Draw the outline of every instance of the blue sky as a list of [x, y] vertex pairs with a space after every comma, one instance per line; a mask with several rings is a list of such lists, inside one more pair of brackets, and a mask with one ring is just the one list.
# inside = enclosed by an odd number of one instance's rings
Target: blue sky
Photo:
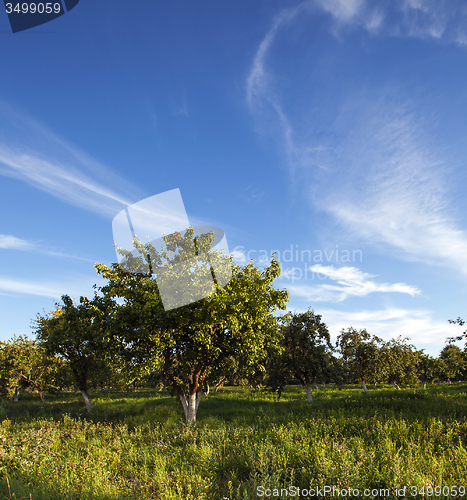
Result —
[[438, 355], [448, 337], [461, 332], [446, 321], [465, 315], [467, 263], [466, 177], [467, 147], [467, 8], [466, 2], [419, 0], [370, 1], [362, 0], [316, 0], [301, 3], [270, 0], [167, 2], [104, 0], [97, 2], [82, 0], [71, 12], [45, 25], [12, 35], [6, 14], [0, 15], [1, 59], [0, 88], [0, 340], [31, 333], [30, 325], [37, 313], [50, 310], [62, 294], [90, 296], [98, 280], [92, 264], [116, 262], [112, 233], [112, 218], [126, 206], [161, 192], [179, 188], [191, 223], [222, 227], [238, 264], [253, 258], [260, 265], [277, 250], [284, 273], [276, 285], [290, 289], [289, 310], [314, 309], [327, 322], [334, 340], [342, 327], [363, 328], [386, 339], [403, 335], [432, 355]]

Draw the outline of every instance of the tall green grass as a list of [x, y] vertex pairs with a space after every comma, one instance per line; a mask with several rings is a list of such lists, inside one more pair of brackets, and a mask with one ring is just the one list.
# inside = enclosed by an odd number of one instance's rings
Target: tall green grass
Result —
[[[331, 386], [315, 392], [313, 404], [307, 404], [303, 391], [297, 387], [288, 387], [280, 401], [270, 394], [228, 387], [200, 402], [197, 425], [185, 426], [179, 403], [165, 393], [154, 391], [92, 393], [95, 413], [88, 415], [78, 397], [68, 393], [50, 396], [45, 406], [37, 402], [37, 395], [25, 395], [19, 403], [3, 401], [0, 410], [0, 499], [64, 500], [69, 499], [142, 499], [146, 500], [243, 499], [263, 498], [257, 495], [258, 486], [278, 490], [292, 486], [307, 489], [328, 486], [343, 488], [390, 488], [392, 499], [395, 489], [406, 486], [407, 498], [431, 498], [425, 495], [410, 496], [409, 486], [467, 486], [467, 383], [397, 391], [382, 387], [365, 394], [356, 386], [340, 390]], [[432, 498], [454, 498], [441, 494]]]

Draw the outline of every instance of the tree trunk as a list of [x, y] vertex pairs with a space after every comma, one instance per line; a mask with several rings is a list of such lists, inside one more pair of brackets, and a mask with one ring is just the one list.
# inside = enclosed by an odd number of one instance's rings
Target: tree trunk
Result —
[[13, 402], [18, 402], [19, 396], [19, 391], [18, 387], [15, 387], [15, 391], [13, 399]]
[[313, 400], [311, 388], [309, 384], [304, 384], [305, 392], [306, 390], [307, 399], [308, 403], [314, 402], [313, 401]]
[[185, 394], [179, 394], [179, 398], [182, 404], [184, 411], [187, 425], [188, 424], [196, 422], [196, 416], [199, 404], [201, 394], [201, 390], [194, 393], [189, 395], [188, 402]]
[[440, 379], [438, 376], [437, 384], [439, 387], [440, 383]]
[[45, 404], [44, 392], [43, 392], [42, 388], [38, 387], [37, 388], [38, 392], [42, 403]]
[[42, 388], [38, 383], [37, 380], [28, 380], [29, 384], [32, 384], [34, 388], [38, 393], [40, 397], [41, 401], [41, 402], [45, 404], [44, 392]]
[[424, 380], [423, 383], [423, 389], [426, 389], [426, 380]]
[[366, 384], [364, 380], [362, 380], [362, 384], [363, 390], [364, 393], [368, 393], [368, 390]]
[[195, 418], [196, 420], [196, 416], [198, 409], [201, 398], [201, 390], [199, 389], [195, 397]]
[[89, 413], [93, 410], [93, 406], [87, 394], [87, 373], [84, 369], [80, 371], [72, 365], [72, 369], [77, 386], [80, 391], [85, 403], [87, 410]]
[[85, 402], [85, 403], [87, 410], [89, 413], [93, 410], [93, 406], [88, 396], [86, 391], [84, 389], [80, 389], [82, 390], [80, 391]]
[[217, 392], [219, 388], [223, 385], [225, 381], [225, 377], [223, 378], [216, 384], [215, 388], [215, 392]]
[[42, 388], [37, 382], [38, 381], [29, 381], [29, 383], [33, 385], [34, 388], [38, 393], [42, 403], [45, 404], [45, 401], [44, 392]]
[[314, 385], [317, 390], [319, 391], [320, 389], [317, 383], [315, 382], [313, 382]]
[[396, 381], [391, 381], [391, 384], [398, 390], [400, 390], [400, 387], [394, 382]]
[[450, 386], [451, 382], [451, 381], [448, 377], [447, 381]]
[[207, 381], [206, 383], [205, 381], [206, 389], [203, 393], [205, 397], [206, 398], [207, 398], [210, 392], [210, 387]]

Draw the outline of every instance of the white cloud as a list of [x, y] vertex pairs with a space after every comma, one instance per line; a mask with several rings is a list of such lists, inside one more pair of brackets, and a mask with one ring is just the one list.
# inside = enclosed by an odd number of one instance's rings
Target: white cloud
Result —
[[0, 249], [26, 251], [59, 257], [70, 258], [91, 262], [95, 262], [93, 260], [73, 255], [48, 247], [10, 235], [6, 235], [0, 234]]
[[411, 343], [417, 347], [436, 357], [445, 345], [446, 339], [457, 334], [457, 330], [446, 321], [438, 321], [433, 318], [431, 312], [426, 310], [390, 308], [380, 310], [366, 310], [351, 312], [347, 312], [330, 309], [321, 309], [317, 312], [322, 315], [323, 321], [328, 325], [332, 338], [336, 339], [341, 330], [351, 326], [357, 329], [365, 329], [371, 334], [379, 337], [386, 341], [400, 336], [409, 338]]
[[[338, 27], [360, 26], [372, 34], [422, 38], [442, 40], [448, 43], [455, 43], [464, 46], [467, 33], [467, 9], [464, 2], [449, 0], [395, 0], [383, 6], [381, 2], [376, 2], [368, 0], [317, 0], [313, 3], [331, 15]], [[341, 35], [338, 30], [336, 34]]]
[[0, 249], [12, 249], [27, 250], [36, 248], [34, 244], [25, 240], [21, 239], [11, 235], [6, 235], [0, 234]]
[[[420, 294], [420, 290], [416, 287], [402, 283], [388, 284], [390, 283], [379, 283], [371, 279], [376, 276], [363, 272], [359, 268], [345, 266], [339, 268], [317, 264], [309, 267], [308, 271], [312, 273], [308, 277], [320, 279], [322, 280], [328, 278], [338, 284], [334, 285], [325, 283], [317, 285], [311, 285], [293, 282], [286, 287], [295, 295], [301, 297], [311, 302], [321, 302], [326, 301], [339, 302], [351, 297], [364, 297], [374, 293], [402, 293], [414, 296]], [[295, 281], [299, 276], [295, 275]]]
[[[348, 123], [354, 130], [340, 146], [339, 156], [347, 159], [347, 172], [341, 172], [342, 183], [336, 183], [319, 204], [322, 209], [332, 214], [350, 234], [369, 243], [389, 245], [402, 256], [413, 260], [459, 269], [467, 275], [467, 235], [451, 216], [453, 212], [448, 201], [448, 190], [445, 179], [449, 178], [447, 167], [430, 148], [430, 137], [424, 133], [423, 127], [412, 114], [405, 109], [389, 109], [389, 104], [374, 104], [370, 102], [362, 112], [363, 118], [358, 122]], [[336, 163], [337, 159], [328, 158], [330, 163]]]
[[58, 300], [64, 292], [63, 286], [56, 284], [47, 284], [30, 282], [5, 278], [0, 278], [0, 289], [4, 292], [9, 292], [15, 294], [19, 293], [20, 294], [34, 295], [53, 298]]
[[[47, 128], [28, 117], [17, 113], [5, 104], [0, 103], [0, 174], [21, 180], [68, 203], [112, 217], [125, 206], [130, 205], [132, 201], [117, 191], [135, 191], [128, 181], [124, 181], [101, 164], [59, 137]], [[116, 188], [110, 186], [115, 184]]]
[[18, 279], [14, 279], [5, 277], [0, 277], [0, 292], [10, 295], [20, 294], [47, 297], [59, 300], [63, 294], [67, 294], [74, 298], [77, 298], [82, 295], [92, 296], [94, 293], [92, 287], [95, 282], [100, 280], [97, 278], [93, 280], [88, 278], [77, 278], [75, 282], [65, 283], [62, 281], [58, 282], [36, 281], [30, 281]]
[[[413, 113], [413, 102], [403, 102], [404, 89], [398, 88], [391, 96], [387, 87], [373, 94], [367, 88], [364, 96], [351, 95], [343, 108], [337, 110], [329, 120], [329, 129], [320, 128], [319, 134], [328, 133], [332, 140], [311, 142], [305, 113], [311, 114], [316, 108], [305, 107], [310, 95], [296, 94], [296, 88], [286, 88], [287, 78], [296, 84], [301, 75], [275, 73], [276, 63], [283, 53], [276, 58], [276, 48], [290, 39], [289, 35], [298, 16], [283, 18], [279, 14], [258, 48], [246, 84], [246, 99], [256, 119], [271, 131], [271, 122], [276, 122], [279, 135], [275, 142], [282, 145], [292, 176], [298, 166], [317, 171], [309, 187], [310, 197], [315, 208], [333, 215], [340, 224], [340, 234], [361, 242], [366, 242], [407, 259], [445, 266], [467, 273], [467, 234], [458, 224], [454, 207], [449, 203], [451, 186], [446, 183], [455, 168], [439, 154], [442, 150], [426, 130], [424, 115]], [[467, 47], [467, 4], [448, 0], [396, 0], [385, 4], [363, 0], [316, 0], [299, 5], [311, 17], [319, 10], [327, 12], [332, 20], [328, 29], [342, 40], [352, 28], [365, 29], [371, 37], [415, 37], [435, 43], [452, 43]], [[363, 328], [387, 340], [400, 335], [409, 337], [416, 346], [436, 356], [443, 347], [447, 337], [455, 335], [447, 321], [434, 320], [430, 311], [420, 310], [386, 309], [374, 311], [344, 312], [330, 309], [319, 311], [335, 337], [343, 327]], [[287, 287], [293, 294], [310, 301], [338, 301], [350, 296], [364, 296], [375, 291], [404, 293], [412, 295], [420, 293], [417, 288], [403, 283], [390, 284], [374, 282], [373, 277], [354, 268], [340, 270], [327, 266], [327, 279], [333, 278], [336, 284], [309, 285], [297, 280]], [[305, 110], [302, 115], [292, 112], [294, 98]], [[311, 67], [306, 77], [317, 76]], [[306, 16], [300, 16], [301, 24]]]
[[275, 77], [269, 74], [266, 68], [266, 59], [276, 36], [277, 32], [293, 20], [308, 4], [304, 3], [296, 7], [282, 10], [274, 19], [272, 27], [268, 32], [260, 44], [255, 56], [246, 84], [247, 101], [251, 108], [261, 104], [261, 100], [265, 97], [272, 102], [276, 100], [274, 94], [274, 85]]
[[[318, 143], [308, 140], [309, 133], [304, 124], [304, 117], [288, 113], [284, 103], [290, 100], [281, 99], [274, 84], [282, 75], [275, 75], [266, 62], [274, 57], [273, 49], [282, 28], [292, 23], [299, 9], [283, 11], [276, 19], [257, 50], [247, 82], [247, 101], [255, 115], [269, 126], [273, 120], [265, 114], [264, 108], [268, 107], [279, 127], [281, 139], [292, 179], [298, 167], [307, 168], [307, 174], [312, 166], [323, 171], [319, 183], [315, 176], [309, 186], [310, 199], [317, 209], [332, 214], [347, 234], [357, 240], [376, 245], [390, 245], [399, 257], [461, 270], [467, 275], [467, 233], [461, 229], [453, 216], [455, 212], [449, 204], [445, 179], [449, 178], [448, 167], [439, 154], [440, 149], [424, 128], [424, 117], [414, 112], [410, 103], [404, 102], [400, 96], [386, 89], [380, 89], [376, 95], [367, 92], [362, 100], [353, 95], [337, 114], [328, 131], [333, 141]], [[400, 36], [448, 36], [436, 24], [440, 18], [433, 13], [440, 11], [448, 26], [451, 39], [455, 30], [451, 25], [457, 16], [467, 20], [467, 6], [463, 11], [459, 4], [441, 3], [425, 0], [397, 1], [386, 21], [385, 34], [393, 33], [396, 25]], [[371, 10], [367, 1], [324, 1], [302, 4], [299, 8], [320, 5], [339, 21], [359, 23], [363, 18], [377, 24], [375, 19], [382, 14], [375, 9]], [[420, 29], [415, 33], [415, 19]]]
[[350, 22], [361, 10], [365, 3], [365, 0], [317, 0], [316, 2], [321, 8], [327, 12], [331, 13], [335, 18], [342, 22]]

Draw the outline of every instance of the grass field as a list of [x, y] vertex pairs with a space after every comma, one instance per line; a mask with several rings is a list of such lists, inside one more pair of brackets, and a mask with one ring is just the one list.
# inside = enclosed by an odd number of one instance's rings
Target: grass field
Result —
[[23, 394], [18, 404], [3, 400], [0, 407], [0, 499], [60, 500], [65, 499], [221, 500], [225, 499], [296, 498], [333, 498], [323, 486], [335, 487], [334, 498], [355, 498], [359, 488], [359, 498], [412, 498], [462, 498], [462, 486], [467, 490], [467, 383], [397, 390], [391, 387], [375, 388], [365, 395], [358, 386], [348, 386], [342, 390], [329, 386], [314, 394], [315, 402], [307, 404], [304, 391], [297, 387], [288, 387], [279, 402], [271, 394], [230, 387], [223, 388], [200, 402], [197, 425], [188, 427], [184, 424], [181, 406], [166, 393], [148, 389], [135, 392], [91, 392], [95, 413], [88, 416], [81, 399], [70, 392], [48, 397], [46, 406], [41, 404], [37, 395]]

